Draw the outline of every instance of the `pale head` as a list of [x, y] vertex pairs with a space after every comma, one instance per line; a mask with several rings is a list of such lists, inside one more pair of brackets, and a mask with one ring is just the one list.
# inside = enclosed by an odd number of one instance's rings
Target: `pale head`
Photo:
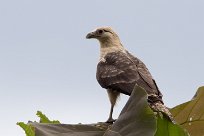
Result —
[[118, 36], [113, 30], [111, 27], [101, 27], [99, 28], [98, 28], [91, 32], [87, 34], [86, 38], [89, 39], [95, 38], [95, 39], [99, 40], [100, 44], [102, 48], [105, 47], [121, 46], [122, 46], [120, 42], [120, 40]]

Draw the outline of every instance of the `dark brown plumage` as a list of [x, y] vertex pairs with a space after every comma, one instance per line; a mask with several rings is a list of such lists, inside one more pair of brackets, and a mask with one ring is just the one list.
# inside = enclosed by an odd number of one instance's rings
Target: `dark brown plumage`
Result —
[[92, 32], [87, 35], [87, 38], [95, 38], [99, 40], [100, 44], [100, 58], [99, 62], [97, 66], [97, 71], [96, 76], [97, 80], [101, 86], [107, 90], [110, 99], [111, 105], [111, 109], [109, 117], [107, 121], [108, 122], [113, 122], [112, 115], [114, 106], [119, 95], [121, 93], [128, 95], [130, 95], [133, 90], [133, 89], [136, 84], [141, 87], [145, 89], [149, 97], [148, 98], [149, 103], [153, 105], [156, 103], [160, 105], [163, 105], [162, 96], [155, 82], [150, 73], [143, 62], [131, 54], [123, 47], [117, 34], [109, 27], [101, 27], [103, 28], [99, 28]]
[[152, 77], [148, 70], [142, 61], [141, 61], [126, 51], [124, 52], [119, 51], [115, 52], [112, 52], [105, 55], [104, 60], [99, 62], [97, 68], [97, 79], [99, 83], [103, 88], [116, 90], [124, 94], [129, 95], [130, 95], [135, 85], [136, 84], [137, 84], [142, 87], [146, 90], [148, 94], [154, 94], [158, 95], [158, 99], [162, 100], [161, 98], [162, 96], [157, 87], [156, 84], [152, 78]]

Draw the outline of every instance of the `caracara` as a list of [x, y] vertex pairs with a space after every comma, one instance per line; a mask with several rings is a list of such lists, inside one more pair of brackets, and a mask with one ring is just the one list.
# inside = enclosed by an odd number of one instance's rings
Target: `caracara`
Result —
[[[113, 109], [118, 97], [122, 93], [130, 96], [133, 89], [136, 84], [137, 85], [145, 89], [148, 95], [148, 102], [152, 105], [163, 105], [162, 95], [157, 86], [155, 81], [148, 70], [143, 62], [139, 59], [131, 54], [123, 47], [117, 34], [109, 27], [101, 27], [87, 34], [86, 38], [89, 39], [93, 38], [97, 39], [100, 43], [100, 58], [97, 67], [96, 78], [100, 85], [107, 90], [111, 106], [109, 117], [106, 122], [110, 123], [114, 122], [112, 117]], [[164, 109], [167, 110], [169, 109]]]

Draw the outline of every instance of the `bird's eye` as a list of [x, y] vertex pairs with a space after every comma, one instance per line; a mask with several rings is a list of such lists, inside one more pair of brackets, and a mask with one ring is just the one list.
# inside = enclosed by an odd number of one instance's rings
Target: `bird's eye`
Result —
[[98, 34], [102, 34], [103, 32], [103, 30], [98, 30]]

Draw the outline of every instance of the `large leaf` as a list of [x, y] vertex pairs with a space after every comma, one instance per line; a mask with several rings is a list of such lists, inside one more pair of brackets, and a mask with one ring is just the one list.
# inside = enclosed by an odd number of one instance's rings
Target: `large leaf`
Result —
[[67, 124], [60, 124], [60, 122], [55, 120], [53, 121], [52, 121], [45, 115], [40, 111], [38, 111], [36, 115], [40, 118], [40, 123], [36, 122], [30, 122], [27, 124], [26, 124], [22, 122], [16, 123], [25, 131], [26, 135], [27, 136], [102, 136], [110, 125], [111, 124], [106, 123], [88, 124], [73, 124], [75, 125]]
[[147, 95], [145, 91], [141, 88], [137, 86], [136, 86], [128, 101], [122, 111], [119, 117], [116, 122], [112, 125], [111, 129], [106, 132], [104, 136], [152, 136], [155, 134], [156, 128], [156, 119], [154, 113], [150, 108], [147, 102]]
[[140, 88], [141, 87], [136, 86], [127, 103], [123, 109], [118, 119], [112, 126], [105, 134], [104, 136], [155, 136], [188, 136], [188, 133], [185, 131], [178, 125], [171, 122], [171, 121], [166, 115], [159, 112], [153, 112], [150, 108], [147, 101], [147, 95], [144, 89]]
[[172, 113], [175, 119], [183, 128], [187, 129], [191, 136], [203, 136], [204, 134], [204, 87], [200, 87], [197, 92], [193, 99], [190, 101], [183, 104], [177, 106], [172, 109], [171, 110]]
[[173, 123], [170, 121], [169, 120], [166, 116], [162, 116], [164, 117], [158, 115], [157, 118], [157, 131], [155, 135], [156, 136], [188, 136], [188, 135], [187, 131], [183, 130], [183, 128], [180, 128], [182, 127], [178, 125]]
[[[33, 125], [35, 128], [35, 132], [36, 136], [103, 136], [105, 130], [99, 126], [99, 123], [96, 127], [96, 125], [85, 125], [79, 124], [75, 125], [63, 124], [52, 124], [36, 123], [32, 123], [32, 127]], [[108, 126], [104, 127], [107, 129]]]
[[40, 118], [40, 123], [30, 123], [35, 129], [36, 136], [104, 136], [155, 136], [187, 136], [187, 134], [181, 127], [177, 125], [172, 123], [166, 116], [159, 112], [153, 112], [149, 106], [147, 100], [147, 94], [145, 90], [137, 86], [136, 86], [133, 91], [129, 99], [116, 122], [112, 125], [105, 123], [101, 123], [84, 125], [80, 124], [73, 125], [67, 124], [61, 124], [57, 121], [51, 121], [41, 112], [36, 113]]

